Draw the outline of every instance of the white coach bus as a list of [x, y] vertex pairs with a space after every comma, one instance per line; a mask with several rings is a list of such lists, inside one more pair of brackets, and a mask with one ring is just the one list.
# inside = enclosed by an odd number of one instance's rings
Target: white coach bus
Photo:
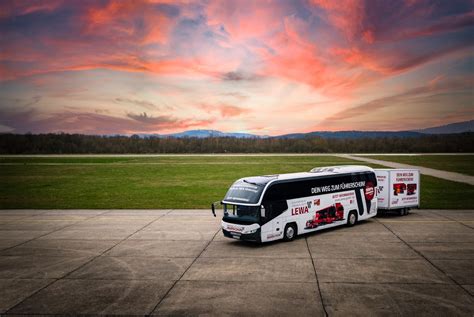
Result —
[[[373, 169], [365, 166], [348, 166], [315, 168], [308, 172], [248, 177], [237, 180], [229, 189], [221, 203], [224, 211], [222, 222], [223, 233], [226, 237], [249, 241], [264, 242], [282, 239], [287, 240], [293, 240], [297, 235], [345, 224], [352, 226], [358, 221], [374, 217], [377, 213], [377, 203], [376, 192], [377, 180]], [[215, 202], [211, 207], [215, 217]]]

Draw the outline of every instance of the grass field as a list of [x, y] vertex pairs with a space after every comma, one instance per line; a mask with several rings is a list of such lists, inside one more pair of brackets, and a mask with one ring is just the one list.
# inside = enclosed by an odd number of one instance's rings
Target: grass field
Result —
[[396, 162], [406, 164], [426, 167], [436, 169], [460, 173], [474, 176], [474, 155], [433, 155], [395, 156], [389, 155], [391, 156], [363, 156], [375, 159]]
[[[130, 209], [167, 208], [209, 208], [210, 203], [221, 199], [234, 180], [245, 176], [305, 171], [317, 166], [352, 164], [362, 163], [334, 156], [165, 156], [163, 157], [59, 157], [18, 158], [6, 157], [0, 158], [0, 208], [85, 208], [99, 208], [103, 209], [122, 208]], [[436, 178], [422, 176], [422, 208], [473, 208], [474, 186], [441, 180]]]

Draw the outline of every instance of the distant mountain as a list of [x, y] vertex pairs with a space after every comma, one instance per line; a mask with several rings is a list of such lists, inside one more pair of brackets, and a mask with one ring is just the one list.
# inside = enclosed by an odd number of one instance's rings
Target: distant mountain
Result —
[[470, 120], [470, 121], [459, 122], [445, 125], [428, 128], [424, 129], [416, 130], [415, 131], [426, 134], [446, 134], [457, 133], [470, 132], [474, 132], [474, 120]]
[[191, 130], [170, 134], [140, 134], [137, 136], [144, 138], [150, 137], [165, 138], [197, 138], [220, 137], [245, 138], [245, 139], [258, 138], [274, 138], [295, 139], [299, 139], [311, 137], [318, 137], [332, 139], [348, 139], [371, 138], [394, 137], [399, 137], [403, 138], [416, 137], [426, 134], [443, 134], [469, 132], [474, 132], [474, 120], [464, 122], [454, 123], [442, 126], [410, 131], [334, 131], [317, 131], [305, 133], [294, 133], [275, 136], [259, 135], [244, 133], [230, 133], [213, 130]]
[[200, 138], [215, 137], [224, 137], [247, 138], [261, 138], [261, 136], [245, 133], [228, 133], [215, 130], [189, 130], [183, 132], [165, 135], [163, 136], [168, 137], [175, 137], [179, 138], [192, 137]]
[[156, 137], [165, 138], [169, 137], [180, 138], [199, 138], [218, 137], [222, 137], [245, 138], [265, 138], [269, 136], [261, 136], [252, 134], [244, 133], [228, 133], [215, 130], [189, 130], [187, 131], [170, 134], [140, 134], [139, 137]]
[[151, 137], [166, 138], [170, 137], [179, 138], [197, 138], [220, 137], [247, 138], [274, 138], [297, 139], [311, 137], [334, 138], [347, 138], [351, 139], [364, 138], [393, 137], [416, 137], [422, 135], [422, 133], [411, 131], [396, 131], [398, 132], [390, 131], [340, 131], [334, 132], [326, 131], [303, 133], [295, 133], [276, 136], [258, 135], [246, 133], [228, 133], [215, 130], [190, 130], [171, 134], [139, 134], [141, 138]]
[[338, 131], [334, 132], [328, 131], [319, 131], [321, 132], [298, 133], [288, 134], [277, 136], [275, 138], [298, 139], [302, 138], [313, 137], [347, 139], [370, 138], [393, 137], [416, 137], [422, 135], [421, 133], [412, 131]]

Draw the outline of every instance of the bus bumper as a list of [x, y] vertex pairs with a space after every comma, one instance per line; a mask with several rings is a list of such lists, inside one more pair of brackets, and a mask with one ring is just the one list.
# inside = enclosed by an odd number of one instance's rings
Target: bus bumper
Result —
[[222, 229], [224, 236], [230, 238], [245, 241], [261, 242], [261, 230], [259, 227], [256, 232], [249, 234], [244, 234], [228, 231], [224, 229]]

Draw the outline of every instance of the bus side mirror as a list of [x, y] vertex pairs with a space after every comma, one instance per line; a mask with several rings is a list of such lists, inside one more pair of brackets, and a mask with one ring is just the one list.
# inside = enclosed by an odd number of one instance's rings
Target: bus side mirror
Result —
[[261, 208], [260, 213], [261, 211], [261, 217], [264, 218], [265, 218], [265, 208], [262, 204]]
[[212, 213], [214, 216], [215, 218], [216, 216], [214, 203], [212, 203], [211, 206]]

